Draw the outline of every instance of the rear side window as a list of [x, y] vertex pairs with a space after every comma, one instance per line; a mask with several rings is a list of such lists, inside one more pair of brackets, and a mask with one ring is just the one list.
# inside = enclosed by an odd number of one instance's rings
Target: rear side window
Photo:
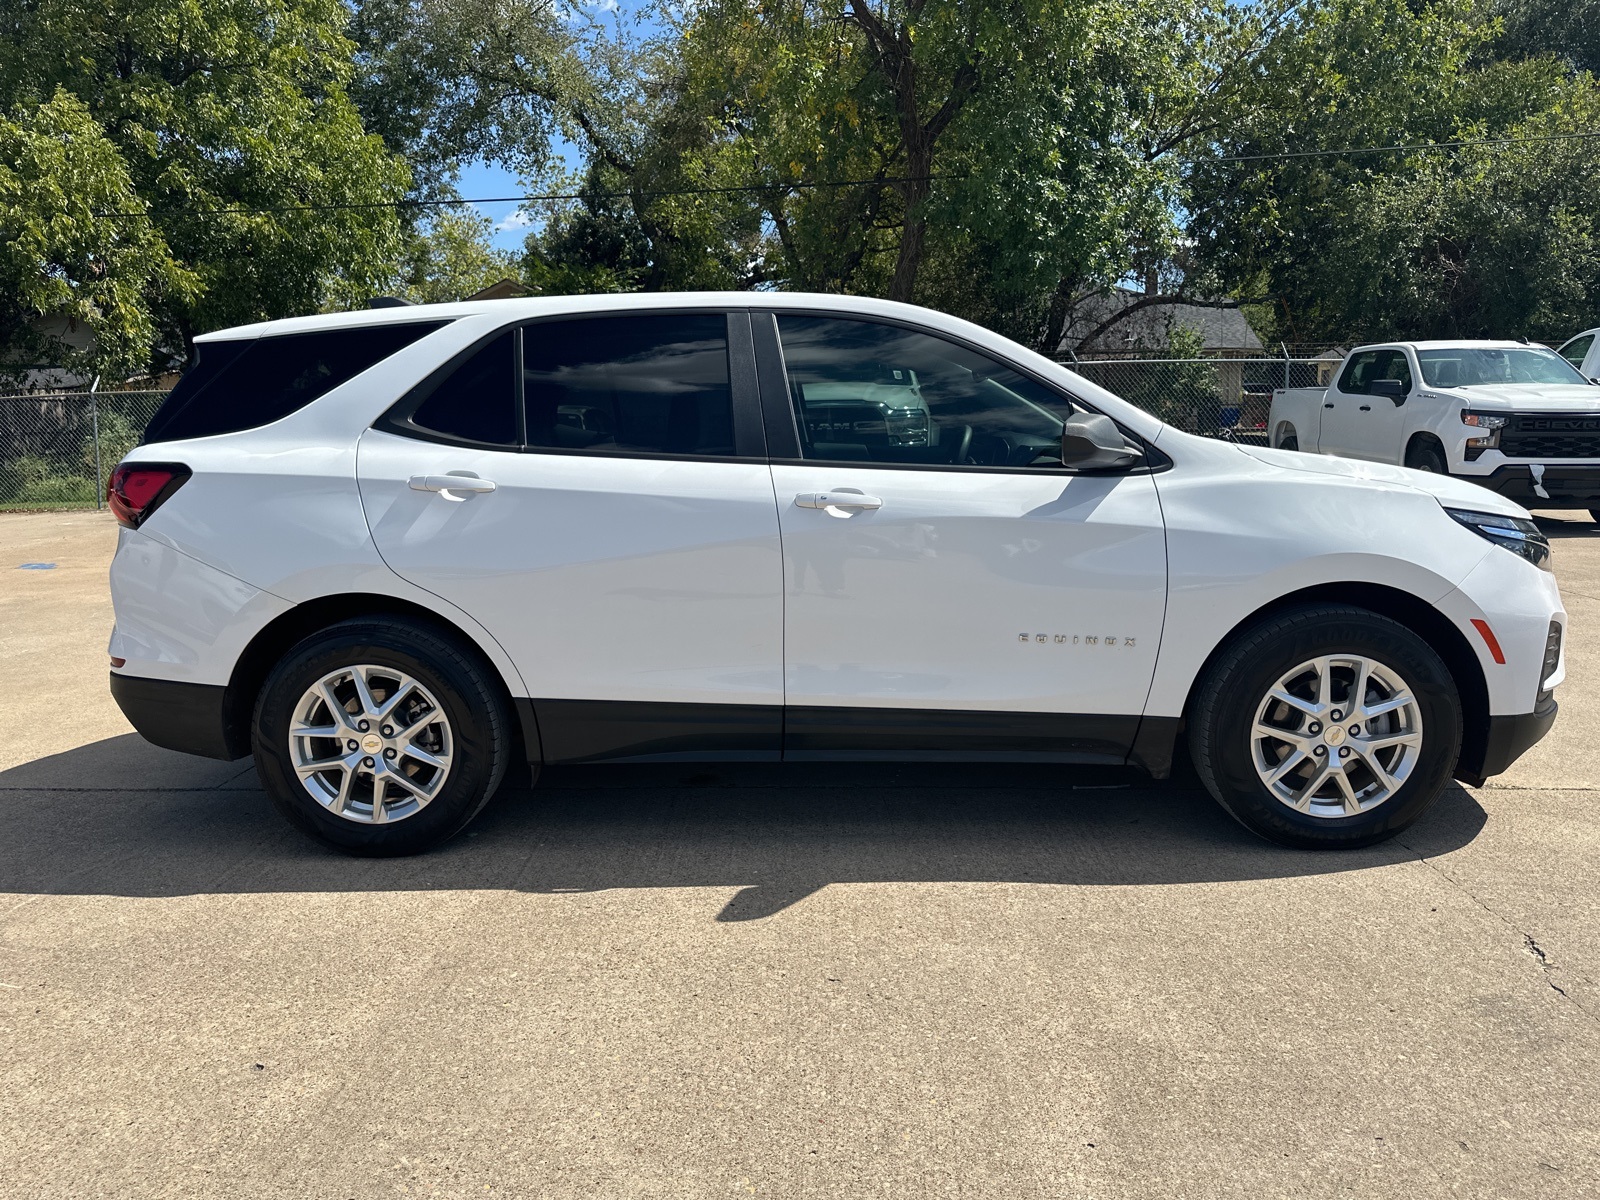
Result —
[[199, 344], [197, 360], [153, 416], [145, 432], [145, 443], [168, 441], [230, 433], [262, 426], [289, 415], [408, 345], [442, 326], [443, 322], [413, 322]]
[[445, 377], [409, 416], [409, 425], [423, 432], [476, 444], [514, 446], [518, 443], [516, 415], [516, 330], [508, 330], [480, 348]]
[[723, 314], [681, 314], [572, 319], [537, 323], [523, 329], [523, 387], [528, 445], [532, 448], [607, 453], [663, 453], [702, 456], [731, 456], [735, 453], [727, 346], [727, 319]]
[[1574, 339], [1561, 348], [1560, 354], [1577, 369], [1581, 370], [1585, 359], [1595, 339], [1593, 334], [1588, 334]]

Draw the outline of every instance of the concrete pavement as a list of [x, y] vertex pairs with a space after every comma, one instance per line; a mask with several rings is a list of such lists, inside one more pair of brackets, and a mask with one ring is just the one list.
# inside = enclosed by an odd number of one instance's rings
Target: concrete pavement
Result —
[[156, 751], [128, 733], [104, 689], [110, 519], [86, 514], [0, 517], [0, 898], [0, 1196], [1066, 1197], [1269, 1196], [1579, 1196], [1595, 1194], [1600, 1163], [1599, 771], [1590, 752], [1600, 736], [1600, 538], [1586, 522], [1551, 521], [1572, 628], [1563, 714], [1550, 738], [1489, 788], [1455, 789], [1401, 840], [1350, 855], [1316, 855], [1270, 847], [1239, 830], [1191, 782], [1152, 786], [1131, 773], [1024, 767], [603, 767], [550, 771], [536, 791], [505, 796], [457, 843], [424, 858], [371, 863], [328, 854], [280, 822], [248, 768]]

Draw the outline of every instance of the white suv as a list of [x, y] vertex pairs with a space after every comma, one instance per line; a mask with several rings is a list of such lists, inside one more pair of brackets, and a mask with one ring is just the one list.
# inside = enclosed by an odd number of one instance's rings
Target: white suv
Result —
[[981, 328], [924, 309], [834, 296], [704, 293], [499, 301], [315, 316], [213, 333], [112, 482], [111, 503], [124, 527], [113, 566], [112, 692], [136, 728], [154, 744], [226, 759], [253, 753], [263, 785], [287, 817], [326, 842], [364, 855], [417, 852], [456, 833], [489, 801], [511, 765], [610, 761], [890, 759], [1131, 764], [1164, 778], [1182, 735], [1210, 792], [1250, 830], [1293, 846], [1365, 845], [1406, 828], [1454, 777], [1476, 783], [1502, 770], [1551, 726], [1565, 620], [1544, 538], [1522, 508], [1471, 484], [1414, 471], [1204, 440], [1175, 430], [1055, 364]]

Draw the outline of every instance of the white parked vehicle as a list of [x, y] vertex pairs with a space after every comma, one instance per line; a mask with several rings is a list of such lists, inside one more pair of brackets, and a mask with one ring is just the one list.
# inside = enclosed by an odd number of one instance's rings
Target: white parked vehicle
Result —
[[363, 855], [420, 851], [463, 828], [516, 764], [675, 760], [913, 759], [1132, 764], [1164, 777], [1183, 737], [1210, 792], [1250, 830], [1293, 846], [1369, 844], [1407, 827], [1454, 777], [1476, 783], [1503, 770], [1552, 724], [1565, 618], [1542, 534], [1515, 503], [1445, 477], [1206, 440], [1177, 431], [1056, 364], [979, 327], [916, 307], [833, 296], [734, 293], [558, 298], [391, 309], [271, 322], [199, 338], [197, 359], [113, 477], [110, 502], [123, 526], [113, 568], [112, 692], [136, 728], [155, 744], [226, 759], [253, 753], [264, 788], [289, 818], [324, 841]]
[[1566, 360], [1586, 378], [1593, 382], [1600, 383], [1600, 329], [1590, 329], [1572, 338], [1558, 348], [1557, 353]]
[[1424, 341], [1358, 347], [1346, 357], [1330, 387], [1275, 390], [1268, 424], [1272, 446], [1393, 464], [1466, 479], [1530, 507], [1587, 509], [1600, 520], [1600, 390], [1553, 350], [1523, 342], [1477, 341]]

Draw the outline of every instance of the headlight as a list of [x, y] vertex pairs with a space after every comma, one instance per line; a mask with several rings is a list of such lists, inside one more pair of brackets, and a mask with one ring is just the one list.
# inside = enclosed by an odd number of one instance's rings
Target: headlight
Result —
[[1462, 424], [1484, 431], [1479, 435], [1468, 438], [1466, 445], [1477, 450], [1498, 447], [1500, 431], [1508, 422], [1507, 415], [1484, 413], [1464, 409], [1461, 413]]
[[1548, 539], [1533, 521], [1491, 513], [1445, 508], [1448, 515], [1462, 525], [1497, 545], [1509, 550], [1544, 570], [1551, 570], [1551, 553]]

